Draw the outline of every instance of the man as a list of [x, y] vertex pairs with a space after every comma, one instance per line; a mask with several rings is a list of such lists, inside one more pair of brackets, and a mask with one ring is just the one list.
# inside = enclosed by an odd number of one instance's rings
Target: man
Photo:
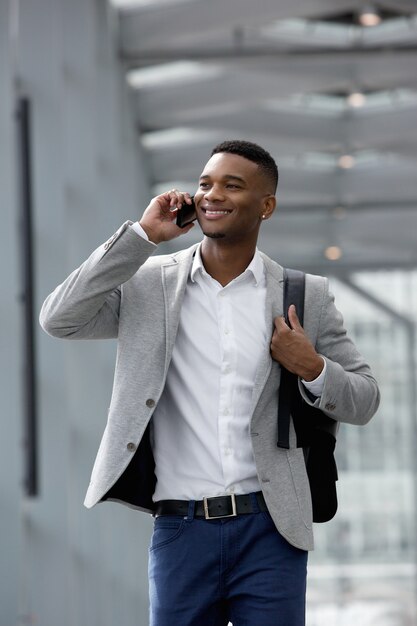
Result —
[[283, 320], [283, 269], [256, 248], [260, 225], [274, 214], [278, 170], [272, 157], [258, 145], [240, 140], [218, 144], [202, 173], [195, 197], [197, 220], [205, 236], [200, 244], [174, 254], [149, 258], [159, 244], [189, 231], [193, 224], [182, 230], [174, 224], [177, 212], [191, 202], [189, 194], [174, 189], [151, 200], [139, 223], [126, 222], [108, 242], [101, 246], [46, 299], [41, 314], [41, 325], [51, 335], [67, 338], [118, 338], [118, 353], [109, 418], [95, 464], [85, 502], [88, 508], [108, 498], [126, 503], [156, 515], [150, 550], [149, 571], [152, 626], [223, 626], [230, 620], [234, 626], [300, 626], [304, 625], [307, 551], [313, 547], [311, 500], [302, 449], [296, 447], [294, 428], [289, 451], [277, 447], [277, 406], [281, 365], [298, 375], [303, 399], [339, 421], [362, 425], [372, 417], [379, 403], [379, 391], [370, 371], [343, 328], [342, 321], [323, 277], [307, 276], [304, 331], [292, 306], [289, 311], [290, 329]]

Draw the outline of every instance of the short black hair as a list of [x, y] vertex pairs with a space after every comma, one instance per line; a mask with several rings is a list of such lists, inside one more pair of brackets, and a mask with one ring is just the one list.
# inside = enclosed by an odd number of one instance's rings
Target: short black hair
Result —
[[270, 181], [274, 191], [276, 191], [279, 176], [278, 172], [278, 168], [274, 159], [264, 148], [255, 143], [243, 140], [227, 140], [216, 145], [211, 152], [211, 156], [220, 153], [227, 153], [239, 155], [257, 164], [264, 174]]

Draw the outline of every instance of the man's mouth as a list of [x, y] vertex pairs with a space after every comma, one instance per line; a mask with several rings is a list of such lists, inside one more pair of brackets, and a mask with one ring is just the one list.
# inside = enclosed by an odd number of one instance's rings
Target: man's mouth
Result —
[[202, 207], [202, 211], [207, 218], [212, 218], [221, 217], [229, 214], [233, 211], [226, 209], [219, 209], [204, 207]]

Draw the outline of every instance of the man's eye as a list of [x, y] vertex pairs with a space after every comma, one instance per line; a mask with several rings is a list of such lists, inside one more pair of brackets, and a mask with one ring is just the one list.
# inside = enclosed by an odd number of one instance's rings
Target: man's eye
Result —
[[227, 188], [238, 189], [240, 189], [240, 186], [238, 185], [233, 184], [229, 184], [228, 183]]
[[209, 186], [208, 183], [206, 183], [200, 182], [199, 186], [201, 189], [205, 189]]

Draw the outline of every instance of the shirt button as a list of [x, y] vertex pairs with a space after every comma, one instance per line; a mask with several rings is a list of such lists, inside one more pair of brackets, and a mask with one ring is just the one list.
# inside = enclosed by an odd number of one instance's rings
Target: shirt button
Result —
[[229, 409], [226, 407], [223, 412], [224, 415], [229, 415]]
[[150, 408], [154, 407], [155, 405], [155, 400], [150, 398], [146, 400], [146, 406]]
[[225, 335], [227, 335], [231, 332], [230, 331], [229, 329], [225, 329], [224, 332]]
[[127, 445], [127, 450], [130, 452], [132, 452], [136, 450], [136, 446], [133, 442], [129, 442]]

